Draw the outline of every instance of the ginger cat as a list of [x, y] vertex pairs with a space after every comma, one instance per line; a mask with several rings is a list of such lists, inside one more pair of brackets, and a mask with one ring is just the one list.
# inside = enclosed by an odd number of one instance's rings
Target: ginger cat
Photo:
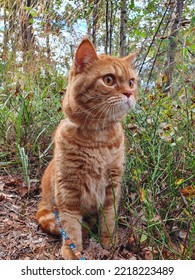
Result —
[[[116, 217], [116, 209], [118, 208], [121, 191], [121, 178], [123, 173], [124, 161], [124, 133], [120, 122], [129, 109], [133, 109], [136, 103], [137, 87], [137, 77], [132, 67], [136, 54], [134, 53], [122, 58], [118, 58], [105, 55], [97, 55], [93, 45], [86, 37], [79, 46], [76, 52], [73, 66], [70, 72], [68, 85], [63, 102], [63, 108], [64, 112], [68, 118], [62, 121], [57, 128], [54, 137], [54, 157], [45, 171], [43, 176], [41, 185], [42, 191], [42, 199], [39, 204], [36, 219], [43, 229], [52, 234], [59, 234], [59, 230], [56, 223], [53, 212], [53, 199], [52, 184], [55, 189], [55, 200], [58, 208], [60, 221], [62, 226], [76, 245], [78, 250], [82, 252], [82, 220], [86, 213], [91, 215], [98, 213], [100, 217], [100, 221], [101, 241], [103, 246], [108, 247], [112, 245], [112, 239], [115, 233]], [[74, 255], [64, 240], [63, 241], [61, 253], [63, 258], [68, 259], [75, 259]]]

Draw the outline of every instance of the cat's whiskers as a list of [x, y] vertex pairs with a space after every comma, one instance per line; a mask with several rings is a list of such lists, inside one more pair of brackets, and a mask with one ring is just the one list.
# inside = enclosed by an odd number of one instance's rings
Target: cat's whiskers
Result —
[[[90, 108], [86, 109], [82, 109], [80, 110], [82, 111], [73, 113], [74, 116], [81, 116], [85, 115], [85, 119], [83, 125], [82, 123], [82, 127], [83, 129], [86, 125], [90, 117], [92, 117], [88, 124], [88, 127], [95, 120], [97, 121], [96, 128], [97, 129], [99, 124], [98, 119], [100, 122], [101, 118], [103, 121], [102, 128], [106, 127], [105, 126], [105, 123], [108, 122], [108, 118], [114, 122], [118, 121], [117, 118], [117, 114], [121, 112], [120, 109], [124, 104], [124, 100], [121, 98], [115, 96], [111, 96], [110, 98], [105, 101], [105, 100], [106, 99], [101, 96], [94, 96], [86, 99], [84, 103], [86, 103], [92, 100], [101, 100], [101, 102], [97, 104], [96, 104]], [[131, 107], [134, 107], [136, 102], [133, 98], [131, 98], [130, 103], [131, 103]], [[93, 114], [96, 109], [97, 111], [94, 116]], [[104, 117], [101, 117], [105, 114], [103, 113], [106, 113]], [[98, 113], [100, 115], [97, 117]]]
[[[84, 124], [83, 123], [82, 127], [85, 127], [86, 123], [87, 122], [89, 117], [92, 115], [93, 111], [99, 108], [100, 106], [100, 108], [105, 105], [103, 102], [101, 103], [99, 103], [92, 107], [88, 113], [87, 111], [88, 115], [86, 117]], [[94, 117], [93, 116], [89, 123], [90, 124], [95, 118], [100, 111], [98, 110]], [[84, 112], [86, 112], [85, 110]]]
[[[99, 106], [101, 110], [98, 110], [94, 116], [92, 118], [89, 123], [89, 126], [94, 120], [98, 120], [101, 118], [99, 117], [96, 119], [97, 116], [100, 112], [102, 116], [102, 114], [101, 111], [105, 109], [106, 109], [107, 103], [104, 102], [103, 104], [103, 102], [99, 104], [101, 106]], [[90, 115], [90, 113], [87, 117], [85, 122], [86, 122], [88, 118]], [[94, 110], [94, 108], [91, 112], [91, 115], [92, 113]], [[96, 129], [98, 124], [98, 122], [96, 125]], [[97, 109], [96, 107], [95, 109]]]
[[[95, 104], [92, 108], [84, 109], [82, 109], [79, 113], [78, 111], [73, 113], [73, 115], [78, 116], [84, 113], [86, 113], [91, 112], [91, 111], [95, 106], [99, 106], [100, 105], [98, 104], [103, 105], [99, 103], [97, 104]], [[86, 99], [84, 103], [86, 103], [91, 100], [95, 100], [93, 99], [99, 100], [97, 99], [101, 100], [104, 99], [100, 96], [95, 96], [91, 97], [88, 97], [90, 98]]]
[[[89, 124], [96, 119], [96, 117], [102, 110], [102, 109], [105, 109], [106, 111], [107, 102], [106, 104], [105, 98], [106, 97], [104, 97], [100, 95], [101, 96], [92, 97], [92, 99], [98, 99], [102, 101], [102, 102], [95, 105], [91, 108], [90, 108], [87, 110], [83, 110], [82, 114], [84, 112], [86, 113], [87, 111], [88, 114], [82, 127], [84, 127], [88, 119], [92, 114], [94, 110], [98, 109], [99, 106], [101, 109], [101, 110], [98, 110], [97, 112], [92, 118], [89, 123]], [[99, 116], [99, 118], [97, 120], [101, 118]], [[102, 116], [103, 111], [101, 114]]]
[[104, 118], [103, 123], [104, 121], [103, 126], [104, 128], [104, 123], [107, 123], [108, 121], [108, 117], [110, 122], [112, 120], [111, 116], [113, 115], [114, 118], [112, 119], [116, 119], [115, 118], [116, 105], [113, 106], [112, 102], [108, 102], [107, 105], [107, 113]]
[[[113, 104], [113, 102], [109, 102], [108, 104], [109, 104], [107, 115], [109, 116], [110, 121], [114, 121], [115, 122], [117, 121], [116, 117], [117, 107], [118, 104], [117, 103]], [[104, 122], [107, 122], [107, 119], [105, 115]]]
[[113, 106], [111, 103], [111, 114], [114, 121], [116, 121], [116, 106]]
[[[109, 105], [110, 107], [109, 103], [105, 103], [105, 105], [102, 109], [102, 111], [100, 115], [97, 120], [101, 120], [101, 117], [104, 113], [109, 111]], [[106, 113], [105, 116], [103, 119], [103, 124], [102, 128], [104, 129], [104, 124], [106, 117]], [[97, 121], [96, 128], [97, 130], [98, 124], [98, 123]]]
[[104, 96], [98, 95], [94, 96], [91, 96], [86, 99], [85, 99], [84, 103], [86, 103], [90, 100], [99, 100], [97, 99], [101, 100], [105, 98], [102, 97]]
[[96, 104], [92, 107], [88, 109], [82, 109], [79, 113], [79, 111], [72, 113], [73, 116], [81, 116], [85, 113], [87, 113], [89, 116], [91, 113], [91, 112], [100, 106], [102, 106], [102, 103], [97, 103], [99, 104]]
[[[111, 119], [110, 117], [112, 114], [112, 109], [116, 110], [114, 109], [116, 109], [115, 106], [114, 106], [109, 102], [107, 102], [101, 113], [101, 114], [98, 119], [99, 121], [101, 118], [102, 114], [106, 112], [106, 113], [103, 119], [103, 123], [102, 128], [104, 129], [106, 126], [103, 124], [109, 123]], [[109, 122], [108, 120], [109, 117]]]
[[117, 111], [119, 111], [118, 105], [119, 106], [122, 100], [120, 98], [116, 97], [111, 97], [109, 101], [109, 103], [113, 112], [112, 113], [112, 114], [114, 118], [115, 121], [116, 119], [116, 115]]
[[[119, 102], [118, 97], [111, 97], [112, 100], [107, 100], [107, 102], [105, 103], [101, 103], [97, 105], [100, 105], [101, 109], [100, 111], [99, 111], [94, 115], [89, 123], [89, 125], [92, 121], [97, 120], [96, 129], [98, 128], [98, 120], [102, 120], [101, 119], [102, 115], [106, 112], [105, 117], [103, 118], [103, 123], [102, 127], [104, 130], [105, 124], [108, 120], [107, 121], [107, 117], [112, 116], [112, 118], [115, 122], [116, 118], [116, 115], [115, 117], [116, 112], [116, 108], [118, 104], [117, 103]], [[87, 117], [86, 118], [85, 122], [83, 126], [85, 126], [86, 123], [89, 117], [93, 112], [93, 111], [99, 107], [99, 106], [95, 106], [92, 108], [90, 108], [90, 111]], [[96, 118], [96, 117], [99, 113], [101, 113], [100, 114], [96, 120]], [[113, 106], [113, 101], [115, 101], [114, 104]]]
[[[112, 110], [113, 108], [111, 104], [107, 104], [109, 105], [108, 108], [107, 114], [108, 114], [110, 120], [110, 116], [112, 115]], [[103, 128], [104, 127], [104, 123], [105, 125], [107, 122], [107, 116], [105, 116], [104, 121]]]

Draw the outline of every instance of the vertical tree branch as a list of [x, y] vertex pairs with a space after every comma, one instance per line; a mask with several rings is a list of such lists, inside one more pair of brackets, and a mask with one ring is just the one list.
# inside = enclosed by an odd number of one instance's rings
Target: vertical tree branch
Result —
[[97, 27], [98, 15], [98, 6], [99, 0], [94, 0], [93, 14], [93, 18], [92, 31], [92, 40], [95, 47], [96, 47], [96, 31]]
[[28, 51], [32, 51], [33, 48], [32, 45], [34, 41], [34, 38], [32, 30], [33, 29], [32, 22], [32, 16], [27, 9], [26, 11], [25, 8], [25, 7], [30, 8], [32, 4], [31, 1], [32, 0], [25, 0], [27, 1], [23, 1], [23, 3], [21, 11], [21, 30], [22, 42], [23, 58], [24, 62]]
[[122, 0], [121, 3], [121, 16], [120, 33], [120, 48], [119, 52], [121, 57], [125, 56], [126, 54], [126, 19], [127, 5], [126, 0]]
[[161, 26], [163, 22], [167, 12], [169, 10], [170, 6], [170, 4], [172, 0], [170, 0], [168, 5], [167, 6], [165, 11], [160, 21], [156, 31], [154, 35], [147, 51], [144, 58], [139, 70], [139, 73], [138, 74], [142, 73], [141, 72], [147, 57], [150, 50], [155, 40]]
[[145, 91], [147, 89], [150, 79], [151, 79], [153, 70], [156, 63], [157, 58], [159, 54], [161, 45], [163, 41], [163, 36], [164, 36], [170, 22], [170, 19], [172, 15], [173, 10], [172, 12], [171, 10], [171, 12], [168, 19], [162, 35], [162, 37], [158, 46], [155, 57], [153, 61], [153, 62], [148, 78], [146, 86], [146, 87]]
[[46, 44], [47, 60], [49, 64], [51, 61], [51, 53], [50, 44], [50, 40], [49, 36], [51, 27], [49, 13], [50, 7], [52, 3], [48, 1], [47, 0], [45, 8], [47, 13], [46, 16], [46, 20], [45, 18], [46, 22], [45, 26], [46, 40]]
[[109, 53], [111, 56], [112, 52], [112, 40], [113, 26], [113, 2], [114, 1], [110, 0], [110, 27], [109, 34], [110, 32], [109, 37], [110, 37], [109, 40]]
[[106, 33], [105, 48], [105, 54], [109, 53], [108, 52], [109, 37], [109, 28], [108, 24], [109, 18], [108, 13], [109, 15], [109, 0], [106, 0], [106, 23], [105, 21], [106, 29]]
[[106, 27], [106, 31], [105, 48], [105, 53], [111, 55], [112, 53], [112, 40], [113, 24], [113, 1], [111, 0], [106, 0], [106, 21], [105, 23]]
[[176, 14], [174, 15], [173, 22], [171, 29], [171, 33], [169, 37], [169, 41], [168, 58], [168, 66], [166, 71], [165, 72], [167, 79], [164, 92], [171, 92], [171, 86], [173, 78], [173, 73], [175, 61], [175, 51], [177, 46], [177, 42], [176, 40], [180, 27], [181, 23], [181, 19], [184, 1], [185, 0], [177, 0], [176, 7]]
[[3, 42], [3, 58], [2, 56], [3, 60], [7, 61], [5, 60], [7, 60], [8, 48], [8, 42], [9, 38], [8, 33], [8, 27], [7, 12], [5, 6], [4, 8], [4, 27]]

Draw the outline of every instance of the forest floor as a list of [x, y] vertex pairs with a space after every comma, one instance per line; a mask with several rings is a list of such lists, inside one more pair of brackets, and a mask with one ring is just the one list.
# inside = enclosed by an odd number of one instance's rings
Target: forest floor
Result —
[[[9, 260], [42, 260], [61, 259], [60, 251], [61, 243], [60, 238], [49, 235], [43, 231], [37, 224], [35, 218], [37, 204], [40, 197], [39, 185], [38, 182], [32, 182], [29, 196], [28, 194], [28, 190], [24, 183], [23, 179], [19, 176], [0, 176], [0, 211], [1, 215], [0, 230], [0, 259]], [[119, 227], [118, 231], [119, 233], [119, 239], [117, 247], [113, 252], [108, 251], [102, 248], [100, 244], [96, 242], [93, 238], [86, 237], [83, 239], [84, 249], [84, 254], [86, 258], [91, 260], [102, 259], [130, 259], [134, 260], [139, 259], [153, 259], [153, 255], [151, 249], [146, 247], [141, 248], [139, 252], [131, 246], [132, 240], [129, 236], [128, 229], [124, 227]]]

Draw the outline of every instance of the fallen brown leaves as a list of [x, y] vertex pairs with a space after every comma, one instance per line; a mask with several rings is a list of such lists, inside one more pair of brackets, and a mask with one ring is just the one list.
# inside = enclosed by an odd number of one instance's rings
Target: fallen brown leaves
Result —
[[[39, 260], [50, 259], [61, 259], [60, 252], [61, 240], [45, 233], [39, 228], [35, 220], [36, 209], [39, 198], [39, 188], [38, 184], [32, 184], [29, 197], [28, 195], [28, 191], [21, 177], [15, 177], [5, 176], [0, 178], [0, 211], [1, 215], [0, 230], [0, 259], [9, 260], [28, 260], [35, 259]], [[127, 250], [123, 244], [125, 244], [125, 234], [124, 230], [119, 230], [120, 239], [120, 243], [116, 250], [110, 251], [103, 249], [99, 243], [92, 239], [88, 239], [84, 240], [84, 253], [87, 259], [140, 259], [139, 255], [134, 255], [134, 253]]]
[[[61, 239], [44, 233], [38, 226], [35, 220], [35, 215], [38, 201], [40, 197], [39, 190], [39, 184], [36, 182], [31, 182], [30, 194], [28, 196], [28, 191], [21, 177], [0, 176], [0, 212], [1, 216], [0, 227], [0, 259], [11, 260], [15, 260], [19, 259], [24, 260], [34, 260], [61, 259], [60, 251], [61, 245]], [[112, 250], [103, 249], [101, 245], [95, 241], [95, 239], [85, 236], [83, 240], [85, 257], [90, 260], [103, 260], [107, 259], [124, 260], [131, 260], [142, 259], [151, 260], [156, 258], [156, 251], [146, 244], [144, 234], [137, 236], [135, 234], [137, 226], [140, 228], [144, 226], [139, 224], [144, 216], [140, 209], [140, 217], [119, 217], [118, 242], [117, 247]], [[162, 254], [164, 259], [169, 258], [174, 259], [175, 255], [170, 255], [170, 252], [164, 248]], [[187, 239], [186, 235], [186, 231], [182, 231], [177, 229], [179, 237], [184, 240], [184, 246]]]
[[29, 199], [27, 196], [27, 189], [24, 184], [23, 180], [19, 177], [14, 178], [6, 176], [7, 177], [0, 177], [0, 211], [1, 215], [0, 230], [0, 259], [11, 260], [23, 259], [27, 260], [34, 259], [56, 259], [60, 258], [59, 254], [60, 242], [52, 237], [42, 232], [38, 227], [35, 220], [35, 215], [38, 196], [37, 187], [33, 184]]

